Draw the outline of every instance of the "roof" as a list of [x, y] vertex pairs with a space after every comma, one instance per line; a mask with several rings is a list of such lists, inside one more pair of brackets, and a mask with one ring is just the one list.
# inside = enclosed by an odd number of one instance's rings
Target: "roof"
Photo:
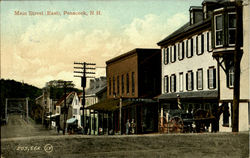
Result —
[[[160, 47], [161, 46], [170, 41], [174, 38], [180, 38], [185, 36], [186, 35], [185, 33], [192, 30], [193, 29], [201, 26], [205, 24], [210, 24], [211, 26], [211, 18], [208, 18], [208, 19], [200, 21], [192, 25], [191, 26], [189, 22], [188, 22], [181, 27], [165, 38], [159, 42], [157, 43]], [[196, 31], [194, 30], [193, 30], [194, 32]]]
[[151, 48], [136, 48], [126, 53], [122, 54], [107, 61], [106, 62], [107, 65], [111, 63], [119, 60], [132, 55], [138, 53], [143, 53], [141, 52], [146, 53], [148, 53], [154, 51], [158, 51], [161, 49]]
[[189, 10], [202, 10], [202, 6], [191, 6]]
[[85, 95], [98, 94], [106, 90], [107, 89], [107, 85], [105, 85], [98, 88], [88, 89], [87, 88]]
[[[64, 104], [65, 94], [63, 97], [59, 99], [55, 105], [58, 106], [60, 106], [63, 102]], [[71, 92], [67, 94], [66, 95], [66, 99], [68, 100], [71, 95], [77, 93], [75, 92]]]
[[[104, 100], [99, 102], [86, 108], [98, 111], [114, 111], [118, 109], [119, 109], [120, 101], [119, 99], [106, 99]], [[151, 99], [137, 99], [123, 98], [122, 102], [122, 106], [124, 107], [130, 105], [142, 103], [155, 103], [157, 102]]]
[[207, 91], [200, 91], [186, 92], [172, 93], [168, 93], [162, 94], [156, 98], [160, 99], [158, 100], [166, 100], [177, 99], [177, 95], [181, 96], [180, 97], [180, 99], [202, 99], [200, 98], [209, 99], [217, 99], [218, 97], [218, 91], [216, 90], [211, 90]]

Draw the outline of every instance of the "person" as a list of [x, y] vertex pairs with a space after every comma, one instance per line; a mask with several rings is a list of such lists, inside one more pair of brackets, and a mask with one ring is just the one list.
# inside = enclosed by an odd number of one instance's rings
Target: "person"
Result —
[[131, 133], [134, 134], [135, 132], [135, 124], [134, 119], [132, 119], [131, 126]]
[[126, 125], [126, 133], [128, 136], [129, 133], [130, 123], [128, 118]]

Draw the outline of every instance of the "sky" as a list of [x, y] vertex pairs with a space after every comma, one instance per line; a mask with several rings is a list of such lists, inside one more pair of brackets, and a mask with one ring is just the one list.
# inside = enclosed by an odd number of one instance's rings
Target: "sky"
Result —
[[[106, 0], [50, 1], [29, 1], [0, 1], [1, 10], [0, 14], [1, 42], [1, 78], [8, 79], [12, 79], [33, 85], [40, 88], [44, 87], [47, 81], [60, 79], [69, 81], [73, 81], [77, 88], [80, 88], [80, 78], [74, 77], [74, 61], [96, 63], [95, 77], [105, 76], [105, 71], [106, 61], [136, 48], [159, 48], [156, 43], [158, 42], [189, 21], [189, 6], [200, 6], [203, 0], [129, 0], [125, 1], [121, 0]], [[73, 15], [63, 14], [68, 12], [86, 13], [83, 15]], [[53, 15], [48, 15], [47, 12], [56, 12], [59, 14]], [[33, 15], [29, 13], [42, 13], [42, 15]]]

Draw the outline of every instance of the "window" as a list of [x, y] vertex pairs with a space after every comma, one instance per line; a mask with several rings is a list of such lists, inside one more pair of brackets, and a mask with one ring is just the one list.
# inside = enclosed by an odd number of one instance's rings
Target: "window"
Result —
[[171, 74], [170, 83], [171, 84], [170, 87], [171, 85], [170, 90], [172, 92], [176, 92], [176, 76], [174, 73], [172, 76]]
[[189, 50], [189, 44], [188, 46], [189, 40], [187, 38], [186, 43], [186, 55], [188, 58], [189, 54], [188, 56]]
[[216, 69], [214, 67], [210, 67], [207, 72], [208, 74], [208, 88], [211, 89], [215, 89], [216, 87]]
[[[187, 43], [186, 46], [187, 48], [186, 53], [188, 54], [186, 54], [188, 58], [192, 57], [193, 55], [193, 38], [192, 38], [188, 40], [187, 39]], [[188, 41], [190, 41], [190, 52], [189, 50]]]
[[185, 52], [185, 45], [184, 40], [181, 44], [181, 50], [179, 58], [179, 60], [182, 60], [184, 58]]
[[121, 94], [120, 93], [120, 80], [118, 75], [117, 77], [117, 95]]
[[163, 47], [164, 51], [165, 49], [164, 54], [164, 63], [165, 65], [169, 63], [169, 49], [167, 48], [164, 49]]
[[56, 114], [60, 114], [60, 106], [56, 106]]
[[233, 45], [235, 44], [235, 40], [236, 26], [236, 14], [234, 13], [229, 13], [228, 16], [228, 34], [229, 40], [228, 38], [229, 45]]
[[192, 71], [188, 71], [188, 73], [186, 75], [186, 89], [189, 91], [193, 90], [193, 72]]
[[234, 86], [234, 67], [233, 66], [229, 69], [228, 74], [228, 87], [233, 88]]
[[133, 96], [135, 92], [135, 74], [136, 73], [132, 72], [132, 92]]
[[200, 55], [204, 53], [204, 34], [200, 34], [202, 35], [198, 35], [196, 38], [196, 51], [197, 55]]
[[170, 92], [168, 90], [169, 85], [168, 87], [168, 76], [164, 76], [164, 87], [165, 93], [166, 93]]
[[74, 108], [73, 111], [73, 115], [78, 115], [78, 109]]
[[198, 69], [197, 72], [196, 76], [197, 74], [197, 88], [198, 90], [202, 90], [203, 88], [203, 69]]
[[183, 72], [179, 73], [179, 91], [182, 92], [183, 90], [184, 82], [183, 77], [183, 73], [181, 73]]
[[201, 34], [201, 54], [205, 53], [204, 52], [204, 34]]
[[124, 94], [124, 75], [122, 75], [122, 82], [121, 87], [122, 85], [122, 94]]
[[211, 50], [211, 37], [209, 32], [207, 32], [207, 51], [210, 52]]
[[109, 78], [109, 95], [111, 95], [111, 78]]
[[127, 80], [126, 85], [127, 94], [129, 94], [129, 74], [127, 72], [127, 77], [126, 77], [127, 79], [126, 82]]
[[222, 46], [223, 44], [223, 19], [222, 14], [215, 16], [215, 46]]
[[184, 58], [184, 52], [183, 48], [184, 46], [184, 42], [180, 43], [178, 43], [178, 59], [181, 60]]
[[176, 45], [174, 45], [173, 56], [173, 62], [177, 61], [176, 60]]
[[113, 95], [115, 95], [115, 77], [113, 75]]

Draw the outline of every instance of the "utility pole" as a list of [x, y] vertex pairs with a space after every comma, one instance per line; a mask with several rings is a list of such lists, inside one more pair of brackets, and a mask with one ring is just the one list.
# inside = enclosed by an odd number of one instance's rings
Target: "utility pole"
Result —
[[[84, 118], [84, 114], [85, 98], [85, 94], [86, 82], [86, 78], [96, 78], [92, 76], [87, 76], [87, 74], [95, 74], [95, 72], [87, 72], [87, 68], [89, 70], [95, 70], [95, 68], [93, 67], [86, 67], [91, 65], [93, 66], [97, 64], [93, 63], [79, 62], [78, 62], [74, 62], [74, 64], [78, 65], [82, 65], [79, 67], [74, 67], [74, 69], [79, 69], [83, 71], [74, 71], [74, 73], [79, 73], [83, 75], [74, 75], [74, 77], [80, 77], [81, 79], [81, 86], [83, 89], [82, 103], [82, 107], [80, 108], [82, 111], [82, 118], [81, 125], [83, 126], [84, 130], [86, 126], [86, 122], [84, 120], [85, 116]], [[85, 130], [84, 131], [85, 134]]]
[[62, 110], [62, 111], [64, 114], [64, 122], [63, 131], [63, 135], [65, 135], [66, 124], [66, 120], [68, 115], [68, 107], [66, 105], [67, 98], [66, 94], [67, 96], [66, 91], [67, 85], [72, 85], [72, 81], [63, 81], [61, 82], [57, 82], [59, 83], [63, 83], [64, 93], [64, 106]]
[[239, 109], [240, 91], [240, 67], [241, 57], [242, 53], [240, 49], [242, 41], [242, 5], [240, 1], [236, 1], [236, 6], [235, 4], [236, 10], [236, 30], [235, 37], [236, 41], [235, 42], [234, 61], [234, 81], [233, 100], [233, 113], [232, 128], [232, 132], [238, 132], [239, 130]]

